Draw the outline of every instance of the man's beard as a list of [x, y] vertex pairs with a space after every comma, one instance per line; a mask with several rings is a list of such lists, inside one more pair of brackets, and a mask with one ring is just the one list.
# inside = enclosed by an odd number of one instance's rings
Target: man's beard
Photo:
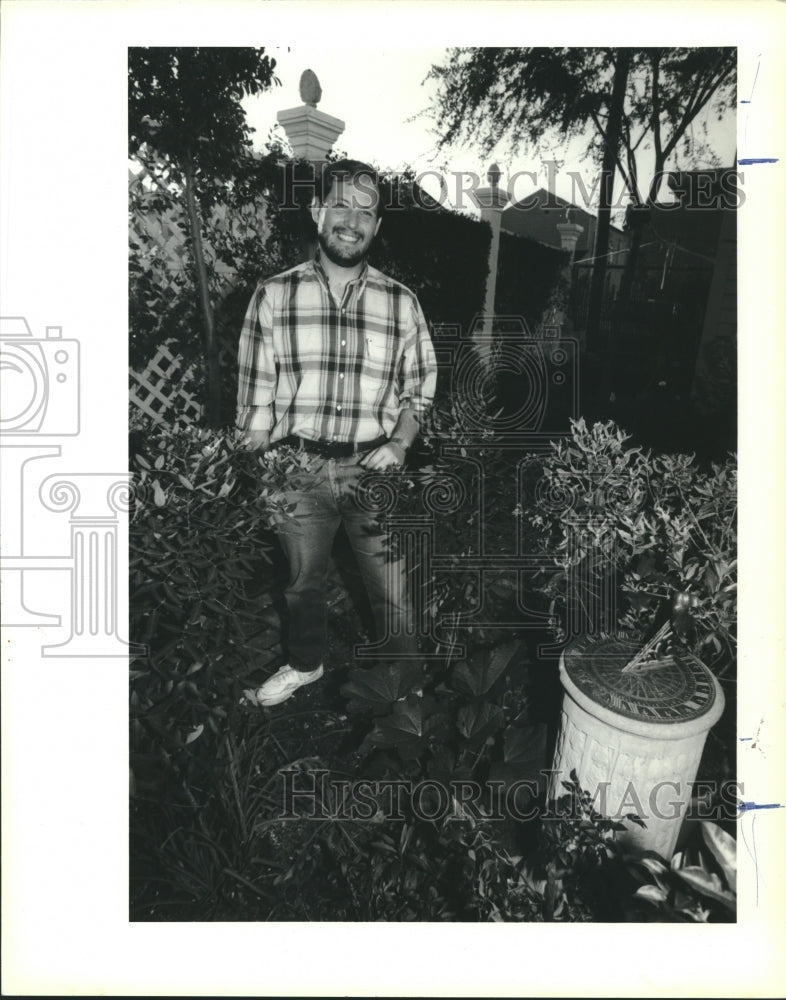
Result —
[[355, 244], [343, 244], [332, 230], [328, 235], [323, 232], [318, 232], [318, 240], [321, 250], [330, 261], [340, 267], [351, 268], [362, 262], [367, 255], [370, 245], [362, 238]]

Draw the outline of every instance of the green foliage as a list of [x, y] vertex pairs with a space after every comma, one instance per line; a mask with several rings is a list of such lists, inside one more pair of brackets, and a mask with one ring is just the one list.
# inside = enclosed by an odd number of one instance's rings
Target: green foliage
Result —
[[207, 919], [267, 916], [277, 897], [264, 889], [272, 874], [264, 860], [248, 853], [257, 819], [277, 806], [271, 791], [281, 762], [280, 740], [238, 705], [244, 685], [276, 656], [278, 615], [270, 619], [273, 541], [269, 526], [270, 516], [289, 517], [289, 509], [271, 498], [271, 492], [298, 473], [303, 457], [284, 447], [261, 458], [242, 450], [236, 433], [218, 433], [186, 424], [164, 429], [140, 421], [131, 436], [134, 504], [129, 523], [131, 636], [148, 651], [131, 662], [130, 689], [132, 805], [131, 820], [133, 897], [136, 916], [165, 918], [198, 911]]
[[[621, 866], [621, 849], [615, 835], [626, 830], [625, 824], [607, 818], [595, 809], [590, 794], [581, 788], [576, 773], [572, 770], [569, 782], [561, 782], [568, 793], [560, 796], [542, 819], [540, 844], [532, 862], [533, 873], [545, 881], [543, 891], [546, 919], [610, 919], [614, 909], [609, 903], [608, 897]], [[623, 818], [642, 827], [645, 823], [634, 814], [628, 814]]]
[[546, 247], [526, 238], [501, 232], [495, 304], [497, 315], [523, 316], [533, 336], [540, 321], [548, 321], [549, 310], [553, 310], [556, 302], [567, 302], [567, 290], [563, 275], [563, 269], [566, 259], [563, 251]]
[[[351, 672], [343, 688], [347, 712], [298, 705], [265, 713], [239, 705], [240, 693], [270, 653], [262, 606], [271, 582], [269, 516], [288, 512], [271, 504], [270, 490], [296, 475], [302, 457], [283, 450], [261, 459], [239, 451], [236, 436], [186, 427], [168, 431], [145, 425], [132, 436], [137, 499], [131, 522], [132, 639], [149, 644], [150, 656], [133, 662], [131, 715], [133, 910], [135, 919], [183, 919], [567, 921], [645, 919], [720, 919], [734, 878], [727, 843], [715, 836], [705, 863], [686, 854], [680, 872], [657, 870], [666, 901], [652, 891], [632, 893], [655, 869], [621, 857], [615, 836], [623, 826], [598, 814], [574, 777], [541, 818], [514, 826], [479, 815], [453, 799], [450, 814], [431, 821], [407, 808], [401, 820], [387, 815], [382, 801], [368, 819], [343, 818], [335, 794], [328, 790], [325, 815], [282, 819], [281, 769], [299, 769], [306, 780], [318, 768], [337, 778], [431, 779], [446, 786], [460, 779], [532, 782], [534, 806], [544, 797], [541, 769], [546, 765], [546, 728], [539, 714], [526, 648], [513, 633], [454, 618], [482, 596], [488, 621], [510, 620], [516, 596], [501, 573], [486, 595], [475, 594], [473, 575], [457, 568], [435, 581], [430, 606], [444, 640], [465, 642], [462, 659], [444, 642], [443, 654], [421, 666], [384, 664]], [[577, 424], [572, 442], [556, 447], [543, 461], [562, 490], [578, 488], [599, 531], [634, 518], [628, 486], [640, 482], [670, 511], [690, 477], [664, 466], [659, 487], [649, 456], [625, 446], [625, 437], [606, 425], [588, 430]], [[435, 488], [447, 474], [459, 478], [465, 498], [472, 498], [479, 485], [472, 463], [442, 455], [439, 443], [463, 447], [464, 436], [448, 412], [439, 412], [428, 429], [419, 469], [386, 473], [399, 495], [398, 513], [422, 504], [422, 489]], [[518, 524], [509, 455], [488, 439], [485, 489], [495, 514], [487, 526], [491, 545], [501, 546]], [[477, 539], [471, 499], [438, 520], [440, 552], [472, 552]], [[560, 518], [550, 516], [532, 530], [558, 543]], [[617, 498], [602, 504], [598, 476]], [[715, 500], [724, 491], [713, 481]], [[311, 756], [301, 757], [305, 739]]]
[[263, 48], [237, 47], [187, 47], [162, 48], [130, 47], [129, 52], [129, 154], [134, 157], [144, 146], [153, 149], [181, 170], [185, 158], [192, 158], [201, 178], [203, 190], [218, 176], [231, 176], [235, 160], [242, 147], [248, 145], [250, 132], [240, 100], [245, 96], [262, 92], [280, 81], [274, 76], [275, 60], [266, 55]]
[[522, 515], [540, 552], [551, 556], [556, 572], [541, 575], [536, 585], [550, 600], [558, 618], [564, 618], [567, 602], [581, 597], [569, 591], [569, 570], [582, 565], [590, 585], [600, 586], [600, 576], [610, 567], [619, 574], [619, 604], [615, 626], [636, 631], [645, 630], [665, 603], [681, 592], [690, 595], [692, 627], [683, 638], [692, 652], [719, 672], [729, 670], [736, 653], [736, 554], [737, 472], [735, 455], [705, 471], [689, 455], [654, 455], [637, 447], [626, 447], [627, 435], [610, 421], [589, 427], [581, 420], [573, 423], [571, 438], [553, 443], [547, 456], [533, 456], [530, 498]]
[[[450, 405], [439, 403], [423, 436], [417, 470], [390, 468], [383, 475], [396, 496], [395, 517], [423, 511], [425, 502], [444, 504], [446, 516], [434, 518], [434, 551], [453, 559], [451, 571], [438, 575], [425, 598], [424, 614], [434, 622], [434, 639], [424, 651], [431, 654], [423, 669], [383, 664], [354, 670], [342, 689], [349, 711], [370, 727], [359, 750], [370, 770], [382, 769], [386, 774], [471, 776], [504, 759], [504, 742], [516, 726], [532, 724], [527, 693], [529, 656], [525, 644], [511, 630], [473, 622], [471, 611], [483, 599], [483, 622], [508, 621], [515, 615], [516, 581], [504, 572], [489, 574], [486, 594], [478, 594], [477, 572], [462, 568], [462, 558], [479, 548], [477, 501], [481, 486], [490, 508], [498, 514], [485, 525], [487, 551], [503, 551], [516, 536], [515, 479], [510, 473], [510, 453], [495, 447], [492, 438], [483, 450], [484, 474], [482, 484], [475, 464], [460, 454], [468, 435], [460, 429]], [[461, 658], [456, 651], [462, 644], [466, 652]]]
[[201, 737], [173, 751], [158, 734], [147, 749], [132, 739], [131, 854], [131, 919], [179, 920], [184, 919], [266, 919], [278, 897], [271, 884], [274, 873], [267, 859], [253, 852], [255, 825], [275, 808], [272, 790], [277, 779], [279, 760], [275, 734], [232, 708], [222, 721], [222, 735]]
[[[604, 149], [614, 74], [620, 51], [612, 48], [484, 48], [450, 48], [445, 64], [432, 67], [429, 77], [437, 81], [437, 90], [430, 113], [437, 126], [443, 147], [459, 142], [473, 142], [488, 156], [504, 136], [513, 152], [553, 135], [586, 137], [589, 125], [594, 129], [585, 151], [599, 161]], [[729, 48], [632, 49], [623, 113], [620, 150], [616, 150], [627, 188], [637, 205], [645, 201], [638, 189], [637, 151], [652, 147], [655, 152], [654, 178], [647, 199], [654, 202], [663, 176], [659, 175], [681, 142], [688, 157], [698, 152], [691, 144], [691, 126], [708, 109], [719, 118], [733, 108], [736, 97], [736, 51]]]
[[237, 159], [250, 150], [249, 133], [241, 98], [267, 89], [273, 81], [274, 64], [259, 48], [131, 48], [129, 55], [129, 154], [150, 169], [150, 160], [156, 158], [162, 162], [165, 176], [154, 177], [159, 186], [173, 188], [182, 200], [186, 212], [195, 287], [200, 307], [205, 359], [206, 385], [204, 408], [206, 424], [215, 428], [221, 425], [221, 345], [217, 337], [211, 292], [211, 265], [204, 257], [202, 217], [222, 196], [234, 172]]
[[677, 922], [731, 922], [736, 918], [736, 843], [733, 837], [715, 823], [704, 821], [701, 825], [702, 843], [675, 854], [670, 864], [652, 852], [629, 862], [629, 868], [641, 884], [634, 897], [640, 919], [653, 919]]
[[287, 849], [293, 859], [283, 879], [303, 888], [321, 871], [338, 869], [333, 882], [345, 907], [350, 902], [351, 919], [397, 921], [581, 921], [618, 918], [609, 895], [611, 883], [625, 874], [615, 834], [626, 826], [604, 818], [593, 809], [588, 793], [581, 790], [574, 776], [543, 819], [535, 851], [529, 859], [501, 844], [499, 823], [475, 816], [454, 800], [451, 812], [436, 821], [423, 821], [410, 816], [394, 823], [379, 813], [366, 823], [337, 818], [336, 801], [327, 802], [331, 818], [309, 821], [315, 828], [304, 847], [297, 848], [297, 833], [271, 821], [288, 840]]
[[236, 434], [221, 434], [186, 425], [171, 429], [149, 427], [135, 433], [131, 446], [143, 449], [133, 457], [135, 500], [129, 526], [130, 544], [131, 633], [134, 641], [146, 645], [148, 654], [134, 665], [131, 676], [132, 732], [143, 742], [151, 740], [164, 751], [178, 751], [194, 741], [223, 734], [228, 704], [236, 703], [241, 679], [265, 654], [265, 624], [260, 619], [261, 599], [271, 584], [270, 564], [273, 541], [268, 526], [271, 513], [287, 515], [282, 506], [270, 498], [271, 491], [298, 463], [289, 449], [261, 459], [240, 449]]
[[[243, 320], [255, 283], [299, 262], [302, 216], [293, 210], [280, 209], [286, 195], [276, 147], [263, 156], [242, 156], [235, 160], [232, 181], [224, 184], [219, 197], [211, 193], [212, 204], [204, 206], [202, 222], [203, 250], [221, 362], [222, 423], [229, 426], [234, 422], [237, 385], [237, 344]], [[194, 366], [193, 392], [204, 400], [206, 393], [206, 368], [202, 338], [195, 333], [201, 324], [192, 246], [187, 215], [164, 160], [145, 154], [147, 169], [129, 189], [130, 226], [129, 299], [130, 365], [141, 371], [164, 343], [183, 360], [184, 367]]]

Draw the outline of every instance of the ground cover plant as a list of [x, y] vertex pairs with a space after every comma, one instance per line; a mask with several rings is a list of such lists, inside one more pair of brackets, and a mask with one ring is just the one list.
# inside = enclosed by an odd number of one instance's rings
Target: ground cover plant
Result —
[[[274, 485], [297, 472], [299, 458], [288, 451], [261, 460], [241, 450], [236, 435], [185, 426], [163, 431], [146, 425], [131, 437], [136, 502], [130, 522], [132, 639], [149, 647], [131, 666], [131, 917], [136, 920], [718, 920], [732, 919], [731, 838], [696, 829], [676, 860], [625, 858], [614, 837], [622, 824], [600, 816], [574, 777], [554, 793], [549, 810], [543, 769], [548, 767], [561, 702], [555, 662], [538, 657], [538, 643], [559, 637], [568, 597], [571, 516], [601, 539], [614, 532], [620, 624], [646, 628], [665, 596], [678, 588], [699, 598], [685, 641], [715, 664], [733, 706], [735, 463], [702, 470], [686, 456], [654, 456], [632, 448], [616, 426], [575, 424], [570, 438], [531, 460], [521, 455], [525, 489], [510, 475], [511, 457], [489, 437], [484, 453], [485, 494], [496, 515], [486, 525], [499, 547], [520, 533], [552, 556], [553, 567], [528, 579], [528, 599], [546, 623], [541, 631], [498, 625], [515, 621], [518, 587], [500, 570], [479, 594], [477, 574], [462, 568], [461, 556], [477, 545], [477, 467], [457, 459], [467, 443], [447, 406], [438, 411], [409, 470], [384, 476], [401, 514], [423, 508], [424, 491], [436, 508], [435, 551], [456, 554], [452, 569], [434, 573], [424, 591], [424, 614], [434, 622], [425, 666], [359, 665], [352, 649], [369, 634], [361, 605], [349, 599], [351, 576], [331, 604], [331, 676], [270, 711], [243, 704], [243, 689], [262, 681], [281, 654], [277, 552], [268, 524]], [[506, 794], [515, 782], [527, 781], [514, 804], [529, 820], [494, 815], [487, 794], [472, 802], [460, 790], [472, 781]], [[734, 776], [733, 738], [706, 753], [702, 773], [718, 780]], [[386, 780], [419, 789], [394, 816], [379, 790]], [[567, 516], [542, 502], [544, 488], [578, 497]], [[347, 797], [361, 780], [369, 783], [364, 810], [347, 805]], [[601, 487], [617, 498], [599, 502]], [[468, 613], [480, 607], [480, 625]]]

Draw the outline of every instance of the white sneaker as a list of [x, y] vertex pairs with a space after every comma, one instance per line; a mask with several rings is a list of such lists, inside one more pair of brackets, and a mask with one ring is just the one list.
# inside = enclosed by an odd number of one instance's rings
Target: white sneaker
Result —
[[296, 690], [305, 685], [315, 682], [323, 676], [323, 665], [310, 672], [297, 671], [287, 664], [281, 668], [259, 688], [254, 692], [254, 700], [260, 705], [266, 707], [278, 704], [289, 698]]

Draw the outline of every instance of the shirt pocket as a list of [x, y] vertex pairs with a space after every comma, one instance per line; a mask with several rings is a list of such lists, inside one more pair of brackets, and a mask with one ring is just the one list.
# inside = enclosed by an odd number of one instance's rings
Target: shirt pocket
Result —
[[386, 383], [390, 382], [393, 376], [394, 364], [394, 356], [391, 339], [380, 334], [365, 334], [362, 376], [371, 381]]

